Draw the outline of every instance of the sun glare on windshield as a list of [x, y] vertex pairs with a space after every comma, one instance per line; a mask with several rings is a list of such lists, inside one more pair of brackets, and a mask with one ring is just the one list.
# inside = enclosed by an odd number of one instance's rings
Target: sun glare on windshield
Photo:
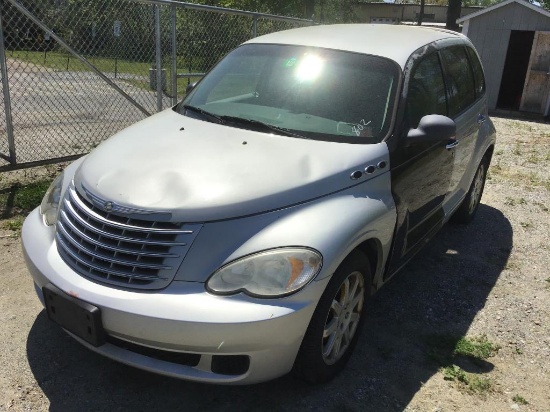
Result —
[[321, 73], [324, 65], [324, 62], [319, 56], [310, 54], [305, 54], [303, 58], [299, 63], [296, 69], [295, 74], [298, 80], [302, 82], [311, 82], [315, 80]]

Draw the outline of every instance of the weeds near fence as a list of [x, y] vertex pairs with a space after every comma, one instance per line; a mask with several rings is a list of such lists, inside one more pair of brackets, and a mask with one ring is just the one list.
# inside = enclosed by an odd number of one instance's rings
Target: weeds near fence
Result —
[[17, 184], [0, 191], [0, 219], [9, 219], [20, 216], [24, 216], [35, 208], [40, 205], [43, 196], [52, 181], [48, 179], [21, 185]]

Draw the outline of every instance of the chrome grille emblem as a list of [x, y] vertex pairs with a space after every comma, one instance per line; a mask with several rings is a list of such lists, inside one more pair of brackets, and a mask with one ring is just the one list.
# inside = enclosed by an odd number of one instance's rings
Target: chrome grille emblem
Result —
[[97, 208], [108, 213], [114, 213], [120, 215], [124, 215], [129, 217], [134, 216], [141, 218], [145, 216], [149, 216], [153, 220], [168, 222], [171, 218], [171, 212], [150, 210], [124, 206], [112, 201], [107, 200], [93, 193], [83, 185], [81, 185], [82, 190], [86, 198]]

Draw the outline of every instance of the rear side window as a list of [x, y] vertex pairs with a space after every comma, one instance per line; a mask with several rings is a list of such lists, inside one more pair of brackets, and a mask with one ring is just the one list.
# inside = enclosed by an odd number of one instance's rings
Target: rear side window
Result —
[[445, 85], [440, 62], [439, 57], [437, 53], [432, 53], [424, 58], [416, 66], [410, 79], [407, 103], [407, 109], [411, 128], [416, 128], [421, 118], [426, 115], [433, 114], [447, 115], [447, 110], [445, 89]]
[[447, 83], [449, 95], [449, 117], [453, 118], [464, 110], [473, 103], [476, 99], [474, 80], [473, 73], [468, 60], [465, 47], [461, 46], [451, 46], [440, 51], [445, 62], [447, 77]]
[[477, 99], [478, 98], [485, 93], [485, 83], [483, 71], [482, 67], [477, 55], [474, 50], [468, 47], [466, 49], [468, 53], [474, 76], [476, 95]]

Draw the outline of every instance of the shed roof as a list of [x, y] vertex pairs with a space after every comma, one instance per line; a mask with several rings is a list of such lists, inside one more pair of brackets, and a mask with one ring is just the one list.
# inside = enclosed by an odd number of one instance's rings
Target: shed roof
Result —
[[461, 18], [457, 19], [457, 23], [462, 23], [466, 21], [479, 16], [483, 14], [488, 13], [512, 3], [516, 3], [520, 5], [528, 8], [545, 16], [550, 18], [550, 12], [546, 10], [541, 7], [536, 6], [524, 0], [506, 0], [488, 7], [476, 12], [466, 15]]

